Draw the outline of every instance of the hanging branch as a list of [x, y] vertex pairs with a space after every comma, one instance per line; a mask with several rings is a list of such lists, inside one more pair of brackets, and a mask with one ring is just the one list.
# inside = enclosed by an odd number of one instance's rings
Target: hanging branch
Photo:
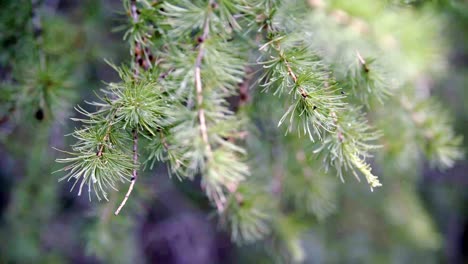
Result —
[[[218, 5], [212, 0], [210, 0], [209, 3], [208, 9], [203, 26], [203, 30], [202, 35], [199, 39], [200, 44], [198, 52], [195, 63], [195, 82], [197, 97], [198, 112], [198, 116], [200, 124], [200, 132], [203, 140], [205, 144], [206, 152], [206, 157], [209, 161], [213, 161], [213, 155], [211, 147], [209, 140], [204, 107], [203, 104], [203, 87], [201, 77], [201, 66], [205, 51], [204, 48], [204, 44], [209, 35], [210, 27], [210, 17], [212, 10]], [[220, 213], [224, 210], [226, 201], [221, 197], [216, 196], [218, 195], [213, 195], [213, 199], [216, 205], [218, 212]], [[228, 185], [228, 189], [234, 191], [238, 187], [233, 185]]]
[[[370, 166], [366, 163], [365, 158], [371, 155], [367, 152], [376, 147], [369, 143], [378, 137], [379, 133], [375, 132], [367, 125], [367, 121], [359, 115], [359, 111], [353, 110], [352, 106], [344, 104], [344, 93], [338, 93], [339, 88], [336, 88], [336, 84], [329, 74], [322, 66], [319, 58], [314, 59], [314, 55], [303, 48], [301, 42], [294, 41], [294, 35], [290, 36], [283, 35], [272, 39], [260, 47], [260, 51], [268, 50], [268, 47], [274, 50], [273, 55], [269, 56], [267, 61], [262, 63], [267, 70], [262, 79], [265, 90], [272, 86], [277, 86], [275, 93], [282, 93], [289, 90], [288, 94], [298, 92], [301, 96], [298, 100], [294, 95], [292, 104], [288, 109], [279, 122], [279, 126], [289, 117], [290, 125], [287, 131], [291, 130], [294, 119], [299, 119], [298, 131], [301, 136], [301, 129], [304, 134], [309, 134], [310, 139], [314, 141], [312, 134], [318, 135], [321, 144], [316, 153], [326, 149], [332, 153], [326, 155], [325, 161], [333, 164], [343, 182], [342, 169], [349, 170], [360, 180], [356, 171], [360, 171], [366, 178], [371, 189], [381, 186], [377, 177], [372, 174]], [[358, 60], [365, 72], [370, 72], [366, 62], [357, 51]], [[348, 112], [355, 113], [344, 128], [338, 120], [351, 116]], [[354, 134], [354, 140], [345, 141], [345, 134]], [[311, 132], [309, 123], [315, 129]], [[279, 182], [282, 178], [274, 178]]]
[[[281, 1], [264, 0], [254, 1], [191, 1], [187, 0], [165, 1], [160, 8], [142, 0], [124, 0], [129, 26], [124, 38], [129, 41], [131, 57], [128, 67], [115, 67], [121, 78], [121, 82], [108, 84], [101, 102], [90, 103], [99, 110], [92, 113], [82, 112], [89, 118], [81, 121], [86, 125], [72, 134], [79, 142], [72, 146], [72, 157], [58, 160], [69, 165], [61, 170], [69, 173], [61, 179], [76, 180], [80, 196], [83, 186], [108, 200], [107, 189], [116, 189], [117, 180], [129, 185], [115, 211], [109, 206], [103, 213], [103, 219], [108, 220], [109, 214], [119, 215], [133, 191], [138, 177], [139, 158], [138, 151], [143, 146], [142, 137], [148, 139], [144, 152], [152, 162], [151, 168], [156, 160], [169, 163], [171, 175], [189, 179], [201, 177], [201, 186], [218, 215], [232, 229], [232, 238], [238, 242], [259, 240], [272, 232], [272, 237], [297, 215], [314, 212], [321, 219], [333, 210], [335, 187], [339, 182], [325, 173], [329, 167], [341, 177], [352, 174], [359, 178], [365, 177], [371, 189], [381, 186], [378, 178], [372, 173], [369, 161], [379, 135], [369, 123], [362, 107], [351, 105], [357, 101], [347, 100], [342, 89], [348, 86], [360, 93], [348, 92], [352, 97], [363, 92], [372, 100], [385, 92], [374, 91], [374, 87], [382, 85], [385, 79], [380, 78], [380, 65], [371, 58], [356, 52], [351, 70], [343, 73], [343, 82], [337, 78], [337, 61], [330, 62], [325, 55], [316, 52], [307, 40], [307, 23], [293, 19], [286, 24], [276, 18], [287, 12], [275, 12]], [[249, 103], [248, 80], [259, 76], [245, 72], [249, 56], [259, 54], [250, 50], [252, 25], [262, 23], [258, 41], [262, 35], [267, 43], [260, 48], [261, 56], [258, 60], [263, 69], [259, 87], [283, 97], [276, 102], [264, 94], [253, 97], [251, 106], [238, 112], [239, 106]], [[294, 130], [312, 140], [301, 141], [289, 136], [278, 138], [265, 112], [271, 114], [280, 125], [289, 121], [287, 132]], [[446, 151], [453, 148], [438, 149], [434, 156], [448, 166]], [[437, 135], [423, 133], [429, 142], [437, 141], [447, 131], [437, 129]], [[262, 155], [261, 150], [282, 147], [281, 153], [273, 152], [271, 157]], [[246, 135], [246, 128], [253, 139], [244, 144], [237, 142]], [[252, 126], [246, 126], [244, 112], [252, 115]], [[284, 239], [295, 244], [298, 240], [295, 235]], [[425, 128], [433, 123], [435, 116], [424, 122]], [[247, 162], [254, 164], [252, 181], [248, 177], [252, 174]], [[247, 161], [245, 148], [249, 148], [252, 154]], [[282, 113], [278, 112], [280, 105], [287, 105]], [[452, 137], [445, 137], [441, 143], [452, 141]], [[157, 61], [150, 52], [157, 50]], [[323, 162], [317, 161], [317, 156], [323, 157]], [[373, 54], [366, 49], [364, 55]]]
[[[297, 85], [298, 80], [296, 75], [293, 71], [288, 60], [284, 57], [283, 53], [280, 49], [279, 46], [277, 50], [279, 53], [280, 57], [284, 62], [287, 68], [288, 75], [289, 74], [292, 78], [293, 80], [295, 85]], [[298, 86], [299, 91], [300, 93], [303, 98], [307, 98], [308, 97], [308, 93], [300, 86]]]
[[[138, 177], [138, 172], [136, 166], [133, 170], [132, 178], [131, 179], [131, 183], [127, 192], [124, 198], [124, 199], [118, 208], [115, 212], [115, 215], [118, 215], [123, 207], [126, 203], [133, 190], [136, 181]], [[133, 162], [135, 167], [138, 161], [138, 128], [133, 129]]]
[[[202, 35], [200, 39], [200, 43], [197, 57], [195, 63], [195, 83], [197, 96], [198, 114], [200, 125], [200, 131], [201, 135], [206, 147], [206, 154], [209, 160], [212, 158], [212, 152], [208, 137], [208, 133], [207, 128], [205, 114], [203, 106], [203, 90], [201, 78], [201, 64], [203, 59], [204, 53], [204, 43], [208, 36], [209, 32], [209, 28], [210, 18], [208, 13], [205, 18]], [[211, 7], [215, 1], [210, 1], [209, 3], [211, 11]]]
[[108, 142], [110, 138], [110, 136], [112, 125], [113, 118], [115, 117], [115, 110], [114, 113], [111, 113], [111, 119], [108, 124], [108, 126], [106, 130], [106, 132], [104, 136], [103, 141], [99, 148], [97, 153], [95, 154], [99, 157], [102, 157], [104, 150], [104, 149], [106, 142]]
[[[138, 177], [138, 170], [137, 166], [138, 162], [138, 127], [135, 127], [132, 132], [133, 136], [133, 164], [134, 166], [130, 185], [128, 190], [123, 200], [120, 205], [115, 212], [115, 215], [118, 215], [123, 207], [126, 203], [133, 190], [135, 184]], [[141, 54], [142, 50], [141, 44], [136, 40], [135, 45], [134, 55], [136, 64], [133, 66], [134, 74], [134, 80], [136, 83], [139, 73], [139, 67], [145, 68], [142, 64]], [[135, 24], [138, 23], [139, 18], [138, 14], [138, 10], [136, 4], [136, 0], [131, 0], [131, 16]]]
[[[337, 93], [339, 89], [331, 78], [318, 57], [314, 54], [302, 47], [302, 43], [291, 41], [288, 36], [283, 35], [269, 41], [260, 48], [260, 51], [264, 51], [269, 55], [266, 55], [267, 61], [260, 62], [266, 70], [261, 79], [261, 86], [263, 86], [265, 91], [275, 88], [274, 95], [287, 93], [292, 103], [280, 120], [278, 126], [282, 125], [285, 121], [289, 121], [287, 132], [292, 131], [294, 123], [297, 123], [297, 133], [307, 135], [311, 141], [315, 141], [314, 137], [316, 136], [321, 140], [325, 132], [332, 132], [334, 125], [331, 116], [331, 112], [335, 112], [344, 108], [345, 104], [343, 94]], [[301, 98], [296, 98], [298, 93]]]
[[[183, 105], [187, 105], [187, 115], [181, 115], [181, 121], [176, 126], [168, 130], [170, 137], [168, 142], [173, 154], [180, 156], [183, 162], [182, 170], [177, 169], [176, 173], [181, 173], [183, 177], [191, 178], [200, 172], [202, 179], [202, 188], [220, 213], [225, 209], [227, 200], [226, 194], [235, 192], [240, 181], [250, 174], [248, 167], [241, 159], [245, 152], [243, 148], [235, 144], [233, 137], [240, 135], [236, 130], [240, 123], [228, 105], [228, 98], [239, 93], [238, 86], [242, 81], [245, 73], [245, 61], [241, 54], [242, 50], [232, 43], [233, 35], [229, 25], [234, 23], [234, 14], [241, 13], [242, 5], [232, 5], [228, 2], [205, 1], [204, 3], [194, 3], [185, 0], [175, 3], [164, 2], [162, 13], [167, 17], [164, 23], [170, 26], [168, 40], [173, 42], [168, 45], [174, 47], [171, 51], [170, 56], [165, 59], [163, 69], [175, 72], [168, 79], [169, 86], [173, 85], [174, 80], [182, 81], [182, 85], [176, 84], [174, 88], [178, 94], [184, 94]], [[196, 40], [197, 44], [192, 49], [192, 43], [181, 42], [188, 45], [180, 45], [180, 40], [193, 38], [193, 32], [197, 32]], [[179, 168], [178, 160], [173, 157], [169, 157], [173, 168]], [[189, 75], [193, 84], [191, 91], [186, 89]], [[158, 143], [154, 145], [159, 151], [166, 147]], [[187, 133], [187, 127], [193, 128], [193, 133]], [[187, 59], [193, 60], [193, 64], [186, 65]], [[165, 78], [168, 74], [163, 72], [160, 77]], [[195, 105], [192, 108], [192, 97]]]

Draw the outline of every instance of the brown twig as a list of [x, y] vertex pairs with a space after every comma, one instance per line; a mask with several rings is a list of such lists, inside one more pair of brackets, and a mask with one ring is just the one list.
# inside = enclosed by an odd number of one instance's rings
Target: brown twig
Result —
[[359, 61], [363, 68], [366, 73], [370, 71], [366, 62], [359, 52], [360, 51], [356, 51], [357, 56]]
[[[280, 52], [280, 57], [284, 62], [287, 68], [288, 75], [290, 75], [293, 80], [296, 85], [298, 80], [298, 79], [296, 75], [292, 69], [289, 62], [284, 56], [282, 52], [283, 51], [280, 51], [279, 46], [277, 50]], [[301, 95], [303, 98], [307, 98], [308, 97], [308, 93], [300, 86], [298, 86], [299, 91]]]
[[[153, 56], [150, 51], [147, 47], [145, 48], [143, 44], [135, 40], [135, 46], [133, 52], [135, 65], [134, 70], [135, 77], [139, 75], [139, 67], [145, 70], [152, 67], [152, 62]], [[136, 1], [137, 0], [131, 0], [130, 13], [130, 15], [132, 19], [135, 24], [139, 22], [139, 12], [137, 8]], [[146, 41], [146, 37], [142, 37], [142, 42], [144, 43]]]
[[[200, 124], [200, 131], [201, 135], [206, 147], [206, 156], [208, 160], [212, 160], [212, 151], [211, 146], [209, 140], [204, 107], [203, 104], [203, 87], [201, 77], [201, 66], [205, 51], [204, 48], [204, 44], [209, 35], [210, 27], [210, 18], [209, 13], [205, 18], [202, 35], [198, 39], [199, 44], [198, 47], [198, 52], [195, 63], [195, 82], [197, 99], [198, 111], [198, 116]], [[222, 196], [215, 195], [213, 199], [219, 213], [223, 212], [225, 208], [226, 199]], [[208, 9], [211, 11], [217, 7], [216, 1], [210, 0]], [[237, 188], [237, 184], [234, 184], [226, 186], [230, 192], [236, 192]]]
[[138, 130], [136, 127], [133, 131], [133, 162], [135, 167], [133, 169], [133, 174], [131, 179], [131, 183], [127, 192], [124, 198], [124, 199], [118, 208], [115, 212], [115, 215], [118, 215], [121, 210], [126, 203], [129, 197], [133, 190], [136, 181], [138, 177], [137, 162], [138, 164]]
[[106, 130], [106, 133], [103, 139], [103, 143], [100, 144], [98, 151], [96, 154], [98, 157], [102, 157], [102, 156], [104, 152], [105, 145], [110, 139], [111, 129], [113, 124], [111, 123], [113, 122], [115, 117], [116, 117], [116, 110], [115, 110], [111, 112], [111, 117], [109, 121], [108, 122], [108, 126]]
[[98, 151], [96, 155], [99, 157], [101, 157], [103, 154], [105, 143], [109, 140], [110, 134], [110, 132], [112, 124], [109, 124], [108, 128], [107, 129], [106, 133], [103, 139], [103, 143], [100, 146]]
[[[206, 155], [210, 160], [212, 156], [212, 152], [208, 136], [205, 113], [203, 105], [203, 90], [201, 78], [201, 66], [205, 50], [204, 49], [204, 42], [207, 38], [209, 34], [210, 27], [209, 26], [210, 21], [209, 15], [207, 15], [204, 22], [203, 31], [202, 36], [199, 38], [200, 42], [198, 53], [195, 63], [195, 83], [197, 96], [198, 114], [200, 125], [200, 132], [203, 140], [206, 146]], [[210, 11], [212, 7], [214, 2], [215, 1], [210, 0]]]
[[[138, 126], [132, 130], [133, 138], [133, 163], [134, 167], [130, 185], [128, 190], [122, 202], [115, 212], [115, 215], [118, 215], [121, 210], [126, 203], [133, 190], [135, 184], [138, 177], [138, 172], [137, 168], [138, 160]], [[134, 68], [134, 74], [135, 80], [137, 79], [139, 72], [138, 68], [139, 66], [145, 69], [140, 62], [141, 58], [141, 54], [143, 51], [141, 48], [141, 43], [135, 42], [135, 56], [136, 64]], [[131, 0], [131, 16], [134, 23], [137, 23], [139, 18], [138, 12], [136, 4], [136, 0]]]

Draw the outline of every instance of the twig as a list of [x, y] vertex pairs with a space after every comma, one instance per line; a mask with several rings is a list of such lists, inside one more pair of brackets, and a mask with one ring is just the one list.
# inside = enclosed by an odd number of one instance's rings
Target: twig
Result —
[[133, 190], [136, 181], [138, 177], [137, 162], [138, 164], [138, 130], [136, 127], [133, 131], [133, 163], [135, 167], [133, 169], [133, 175], [131, 179], [131, 183], [127, 192], [124, 198], [124, 199], [118, 208], [115, 212], [115, 215], [118, 215], [121, 210], [126, 203], [129, 197]]
[[360, 51], [356, 51], [357, 56], [359, 61], [363, 68], [366, 73], [370, 71], [368, 67], [366, 62], [359, 52]]
[[287, 67], [288, 74], [292, 77], [295, 83], [297, 83], [297, 78], [295, 74], [292, 70], [289, 63], [285, 58], [284, 60]]
[[[121, 210], [126, 203], [134, 188], [134, 186], [138, 177], [137, 162], [138, 164], [138, 127], [135, 127], [132, 132], [133, 136], [133, 165], [134, 165], [132, 178], [131, 179], [131, 183], [127, 192], [122, 202], [115, 212], [115, 215], [118, 215]], [[135, 46], [134, 55], [136, 64], [134, 68], [134, 75], [135, 81], [139, 74], [138, 66], [139, 66], [145, 69], [139, 62], [141, 59], [141, 54], [143, 51], [140, 43], [136, 41]], [[132, 18], [134, 23], [137, 23], [139, 18], [137, 9], [136, 0], [131, 0], [131, 5], [130, 9]]]
[[[298, 79], [296, 75], [293, 71], [288, 60], [284, 57], [283, 53], [280, 49], [279, 46], [277, 49], [280, 53], [280, 57], [284, 62], [287, 68], [288, 75], [290, 75], [293, 80], [296, 85], [298, 80]], [[308, 93], [300, 86], [298, 86], [299, 91], [301, 95], [303, 98], [307, 98], [308, 97]]]
[[[201, 65], [204, 54], [204, 42], [208, 36], [210, 28], [209, 27], [210, 20], [209, 15], [207, 15], [204, 22], [203, 31], [200, 41], [199, 49], [198, 54], [196, 58], [195, 65], [195, 83], [197, 96], [198, 114], [200, 125], [200, 132], [203, 140], [206, 146], [206, 155], [210, 160], [212, 156], [212, 152], [208, 137], [207, 125], [206, 124], [205, 112], [203, 106], [203, 90], [201, 78]], [[210, 0], [210, 11], [215, 1]]]
[[108, 126], [106, 130], [106, 133], [103, 139], [103, 144], [102, 142], [99, 148], [97, 153], [95, 154], [99, 157], [101, 157], [102, 156], [104, 152], [104, 148], [107, 141], [109, 141], [111, 132], [112, 125], [113, 125], [112, 123], [115, 117], [116, 111], [117, 110], [115, 110], [111, 112], [111, 117], [109, 121], [108, 122]]
[[108, 129], [107, 127], [106, 133], [103, 139], [103, 143], [101, 144], [97, 153], [97, 156], [100, 157], [102, 156], [105, 144], [109, 139], [110, 135], [110, 132], [112, 124], [109, 124]]
[[[205, 113], [205, 110], [203, 106], [203, 87], [201, 77], [201, 66], [203, 58], [205, 52], [204, 48], [204, 44], [209, 34], [210, 28], [210, 16], [208, 13], [204, 20], [203, 31], [202, 36], [198, 38], [198, 42], [200, 43], [198, 47], [199, 48], [195, 63], [195, 82], [197, 97], [198, 112], [198, 116], [200, 124], [200, 131], [201, 135], [206, 147], [206, 156], [208, 160], [212, 160], [212, 151], [208, 136]], [[226, 200], [224, 196], [213, 195], [213, 199], [215, 204], [217, 208], [218, 213], [224, 212]], [[209, 8], [210, 13], [214, 9], [218, 7], [214, 0], [210, 0], [209, 3]], [[237, 188], [237, 184], [232, 186], [226, 186], [230, 192], [235, 192]]]

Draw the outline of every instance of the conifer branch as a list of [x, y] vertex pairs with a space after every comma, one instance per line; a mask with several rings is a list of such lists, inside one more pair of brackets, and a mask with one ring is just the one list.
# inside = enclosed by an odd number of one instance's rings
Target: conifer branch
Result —
[[[232, 239], [238, 242], [250, 242], [263, 238], [271, 232], [289, 232], [288, 227], [296, 224], [291, 215], [315, 214], [320, 220], [335, 209], [338, 180], [325, 173], [330, 169], [344, 181], [345, 176], [365, 177], [371, 189], [381, 185], [377, 176], [373, 175], [369, 160], [380, 134], [369, 122], [380, 118], [366, 118], [366, 112], [371, 112], [372, 103], [389, 95], [390, 84], [384, 74], [386, 65], [368, 56], [376, 53], [370, 46], [347, 43], [348, 37], [337, 36], [334, 40], [328, 36], [339, 30], [328, 30], [327, 25], [313, 25], [313, 21], [324, 19], [290, 8], [295, 4], [274, 0], [237, 1], [215, 0], [192, 1], [188, 0], [163, 1], [123, 0], [128, 23], [125, 35], [130, 51], [129, 67], [115, 67], [122, 81], [108, 85], [100, 102], [90, 103], [99, 109], [91, 114], [81, 108], [76, 110], [88, 117], [83, 128], [72, 133], [78, 143], [72, 146], [71, 158], [57, 160], [67, 164], [62, 170], [68, 173], [62, 179], [75, 180], [81, 194], [83, 186], [108, 200], [107, 192], [110, 187], [115, 190], [119, 181], [128, 187], [121, 202], [105, 209], [102, 216], [104, 224], [112, 213], [118, 216], [136, 187], [140, 159], [151, 161], [150, 169], [158, 161], [167, 163], [171, 174], [181, 178], [201, 178], [201, 187], [218, 214], [230, 227]], [[458, 155], [453, 135], [433, 124], [437, 116], [416, 117], [430, 109], [417, 109], [411, 106], [409, 113], [418, 127], [416, 139], [422, 139], [429, 154], [439, 165], [450, 166]], [[248, 82], [259, 76], [246, 71], [249, 56], [258, 56], [254, 41], [266, 41], [259, 49], [261, 55], [255, 59], [262, 67], [258, 91], [272, 91], [281, 99], [253, 92], [249, 101]], [[311, 139], [302, 141], [290, 136], [278, 137], [273, 125], [288, 123], [287, 132], [294, 131]], [[298, 237], [279, 233], [282, 239], [297, 248]], [[252, 176], [248, 165], [245, 148], [249, 148], [249, 160], [254, 164]], [[238, 144], [247, 132], [250, 136], [248, 141]], [[316, 1], [313, 6], [319, 8], [323, 4]], [[259, 33], [254, 38], [256, 25]], [[356, 106], [367, 103], [367, 108]], [[114, 192], [110, 198], [115, 202]]]
[[372, 169], [369, 164], [367, 164], [364, 160], [360, 158], [355, 154], [351, 154], [350, 159], [350, 160], [355, 167], [364, 174], [368, 183], [370, 186], [371, 191], [373, 191], [373, 187], [374, 188], [382, 186], [377, 176], [373, 175], [371, 171]]
[[[204, 106], [203, 105], [203, 90], [201, 76], [201, 66], [204, 54], [204, 44], [209, 34], [210, 26], [209, 28], [210, 18], [210, 14], [208, 13], [205, 18], [202, 35], [200, 39], [201, 43], [200, 43], [198, 52], [195, 63], [195, 82], [197, 97], [198, 112], [198, 116], [200, 124], [200, 132], [203, 140], [205, 144], [207, 158], [210, 159], [212, 158], [212, 152], [208, 136]], [[214, 1], [210, 0], [208, 9], [209, 7], [210, 13]]]
[[123, 207], [126, 203], [133, 190], [135, 184], [138, 177], [138, 171], [137, 167], [138, 159], [138, 128], [134, 128], [136, 129], [133, 129], [133, 163], [135, 167], [133, 168], [133, 172], [131, 180], [131, 183], [127, 192], [122, 202], [115, 212], [115, 215], [118, 215]]
[[[135, 126], [132, 131], [133, 139], [133, 163], [134, 167], [129, 188], [122, 202], [115, 212], [115, 215], [118, 215], [123, 207], [126, 203], [133, 190], [138, 177], [138, 166], [137, 168], [138, 160], [138, 126]], [[144, 65], [142, 57], [143, 51], [142, 44], [137, 40], [135, 41], [134, 54], [135, 64], [133, 68], [134, 72], [134, 81], [136, 82], [139, 76], [139, 67], [145, 70], [148, 68]], [[136, 4], [136, 0], [131, 0], [130, 12], [132, 19], [135, 24], [139, 22], [139, 12]]]
[[[331, 116], [331, 112], [343, 109], [345, 104], [342, 100], [345, 96], [338, 94], [338, 89], [319, 59], [315, 54], [310, 53], [302, 47], [302, 43], [294, 41], [291, 37], [283, 35], [272, 40], [262, 46], [259, 50], [263, 50], [269, 47], [274, 51], [269, 60], [261, 63], [266, 70], [261, 79], [263, 90], [276, 89], [273, 94], [282, 94], [286, 92], [290, 95], [291, 105], [280, 120], [278, 126], [289, 120], [289, 124], [287, 132], [291, 131], [295, 122], [297, 121], [297, 130], [299, 134], [308, 135], [312, 142], [315, 134], [320, 140], [325, 132], [331, 132], [334, 127]], [[299, 93], [300, 99], [296, 98]]]
[[[293, 71], [290, 65], [290, 62], [284, 57], [282, 52], [280, 51], [279, 50], [280, 54], [280, 58], [282, 58], [287, 68], [288, 73], [292, 78], [295, 84], [297, 84], [298, 80], [296, 75]], [[298, 86], [299, 91], [301, 95], [303, 98], [307, 98], [308, 97], [308, 93], [300, 86]]]
[[108, 124], [105, 135], [104, 136], [103, 141], [100, 146], [96, 155], [99, 157], [102, 157], [105, 145], [108, 140], [109, 140], [112, 126], [112, 120], [114, 119], [115, 115], [115, 110], [114, 113], [111, 113], [111, 118]]
[[[342, 167], [351, 170], [359, 181], [358, 175], [355, 169], [363, 173], [372, 189], [381, 185], [377, 177], [372, 174], [370, 166], [363, 160], [369, 155], [368, 150], [376, 147], [364, 142], [373, 140], [378, 137], [378, 133], [373, 133], [365, 120], [356, 114], [351, 117], [347, 113], [341, 110], [345, 109], [350, 112], [358, 112], [350, 106], [346, 106], [342, 100], [346, 96], [333, 94], [338, 90], [333, 89], [334, 81], [327, 71], [319, 66], [320, 58], [315, 66], [309, 61], [314, 60], [302, 46], [301, 42], [295, 41], [294, 34], [290, 34], [274, 38], [260, 47], [260, 51], [270, 47], [278, 54], [270, 56], [269, 61], [263, 63], [267, 71], [263, 77], [264, 87], [268, 90], [271, 86], [278, 85], [276, 93], [289, 88], [289, 93], [296, 91], [303, 97], [298, 100], [294, 97], [293, 102], [281, 119], [279, 125], [290, 115], [290, 130], [294, 118], [302, 119], [302, 130], [313, 140], [312, 133], [317, 134], [322, 143], [321, 150], [326, 148], [333, 153], [327, 156], [329, 161], [335, 166], [342, 181], [344, 181], [342, 174]], [[364, 72], [368, 73], [369, 69], [363, 57], [356, 51], [359, 62]], [[337, 120], [344, 118], [350, 118], [345, 129]], [[354, 143], [346, 142], [345, 133], [354, 135]], [[314, 132], [310, 131], [309, 122], [313, 124]], [[307, 83], [307, 91], [302, 87], [302, 83]], [[293, 85], [288, 82], [288, 76], [292, 79]], [[326, 137], [323, 141], [322, 133]], [[280, 69], [287, 74], [281, 73]], [[301, 129], [298, 126], [299, 134]], [[360, 121], [354, 124], [356, 120]], [[297, 69], [297, 73], [293, 69]], [[358, 139], [362, 139], [361, 143]]]
[[97, 156], [100, 157], [102, 156], [104, 148], [105, 142], [107, 142], [108, 141], [111, 127], [109, 126], [105, 135], [103, 139], [103, 142], [99, 148], [98, 153], [97, 151]]
[[[188, 0], [163, 1], [123, 0], [128, 23], [125, 35], [131, 53], [130, 66], [115, 67], [122, 81], [107, 85], [100, 102], [89, 103], [98, 111], [90, 113], [78, 107], [78, 111], [86, 116], [83, 128], [74, 130], [73, 137], [78, 141], [67, 154], [73, 157], [57, 160], [67, 164], [62, 170], [68, 173], [62, 179], [74, 180], [80, 195], [85, 186], [101, 200], [102, 195], [108, 201], [108, 189], [117, 190], [117, 183], [121, 182], [128, 188], [119, 202], [105, 209], [102, 216], [104, 224], [112, 213], [119, 215], [135, 189], [141, 160], [152, 161], [151, 169], [156, 160], [168, 163], [172, 175], [189, 179], [200, 177], [203, 190], [220, 217], [230, 226], [233, 240], [237, 242], [250, 242], [263, 238], [272, 231], [288, 232], [288, 227], [296, 224], [289, 215], [315, 214], [320, 220], [334, 209], [337, 180], [325, 173], [330, 169], [344, 181], [344, 176], [353, 174], [358, 180], [364, 176], [372, 189], [381, 185], [378, 178], [372, 174], [369, 159], [380, 134], [370, 124], [365, 114], [376, 99], [386, 98], [390, 84], [384, 77], [385, 65], [368, 56], [376, 53], [370, 46], [347, 43], [348, 38], [339, 36], [334, 40], [328, 36], [339, 30], [328, 30], [327, 25], [311, 25], [315, 19], [324, 19], [290, 8], [295, 4], [274, 0], [237, 1], [215, 0], [192, 1]], [[433, 124], [437, 117], [433, 115], [420, 119], [418, 115], [429, 110], [410, 107], [410, 113], [422, 140], [427, 144], [428, 152], [440, 165], [451, 166], [457, 154], [453, 135]], [[259, 76], [245, 71], [249, 56], [259, 56], [253, 44], [263, 37], [266, 43], [259, 48], [261, 55], [254, 59], [263, 67], [259, 85], [249, 101], [248, 81]], [[294, 131], [311, 139], [302, 141], [290, 136], [277, 137], [271, 115], [279, 126], [289, 121], [286, 133]], [[289, 243], [298, 244], [297, 236], [278, 234]], [[246, 151], [248, 147], [250, 162], [254, 164], [252, 176], [246, 161]], [[281, 98], [256, 94], [256, 90], [269, 91]], [[247, 132], [250, 136], [248, 141], [238, 144]], [[53, 56], [48, 56], [49, 66], [53, 65]], [[321, 7], [321, 1], [315, 1], [314, 7]], [[114, 202], [117, 198], [115, 191], [110, 198]], [[368, 102], [368, 108], [356, 106]], [[278, 151], [263, 155], [276, 147]], [[249, 125], [243, 122], [253, 117]], [[259, 34], [254, 38], [256, 25]], [[317, 156], [324, 158], [317, 162]]]

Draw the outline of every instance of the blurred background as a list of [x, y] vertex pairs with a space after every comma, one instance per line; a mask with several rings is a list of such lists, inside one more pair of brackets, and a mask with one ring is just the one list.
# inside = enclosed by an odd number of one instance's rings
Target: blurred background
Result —
[[[76, 114], [72, 107], [86, 100], [91, 101], [104, 82], [118, 81], [118, 75], [104, 62], [104, 58], [118, 65], [129, 60], [130, 56], [122, 31], [114, 30], [126, 22], [120, 0], [44, 0], [41, 7], [41, 26], [30, 25], [31, 11], [26, 1], [0, 1], [0, 199], [0, 263], [191, 263], [270, 263], [274, 241], [259, 242], [252, 245], [238, 245], [232, 242], [229, 233], [223, 230], [197, 182], [181, 182], [168, 176], [166, 166], [161, 163], [155, 170], [143, 172], [138, 183], [140, 187], [123, 214], [117, 217], [112, 214], [120, 197], [115, 194], [110, 202], [89, 201], [87, 195], [79, 197], [69, 191], [71, 183], [58, 183], [59, 173], [51, 174], [60, 168], [54, 161], [59, 154], [54, 148], [65, 149], [73, 143], [71, 137], [63, 137], [79, 124], [68, 119]], [[400, 165], [407, 168], [401, 178], [401, 184], [392, 185], [392, 191], [383, 191], [371, 197], [366, 187], [350, 180], [336, 190], [338, 197], [335, 212], [320, 221], [313, 220], [301, 238], [305, 263], [468, 263], [468, 161], [463, 160], [447, 171], [434, 170], [425, 162]], [[443, 73], [425, 83], [450, 112], [455, 122], [456, 133], [468, 138], [468, 37], [468, 1], [435, 0], [431, 1], [403, 1], [422, 14], [429, 12], [436, 19], [444, 21], [440, 35], [447, 64]], [[50, 88], [58, 91], [50, 94], [59, 98], [45, 98], [32, 92], [19, 95], [24, 107], [18, 111], [10, 98], [18, 85], [25, 87], [36, 83], [47, 83]], [[41, 75], [34, 70], [38, 62], [32, 59], [37, 42], [55, 65], [50, 74]], [[47, 108], [43, 100], [58, 101], [57, 106]], [[384, 211], [376, 201], [386, 201]], [[468, 151], [468, 142], [464, 140], [464, 149]], [[428, 43], [418, 43], [422, 49]]]

